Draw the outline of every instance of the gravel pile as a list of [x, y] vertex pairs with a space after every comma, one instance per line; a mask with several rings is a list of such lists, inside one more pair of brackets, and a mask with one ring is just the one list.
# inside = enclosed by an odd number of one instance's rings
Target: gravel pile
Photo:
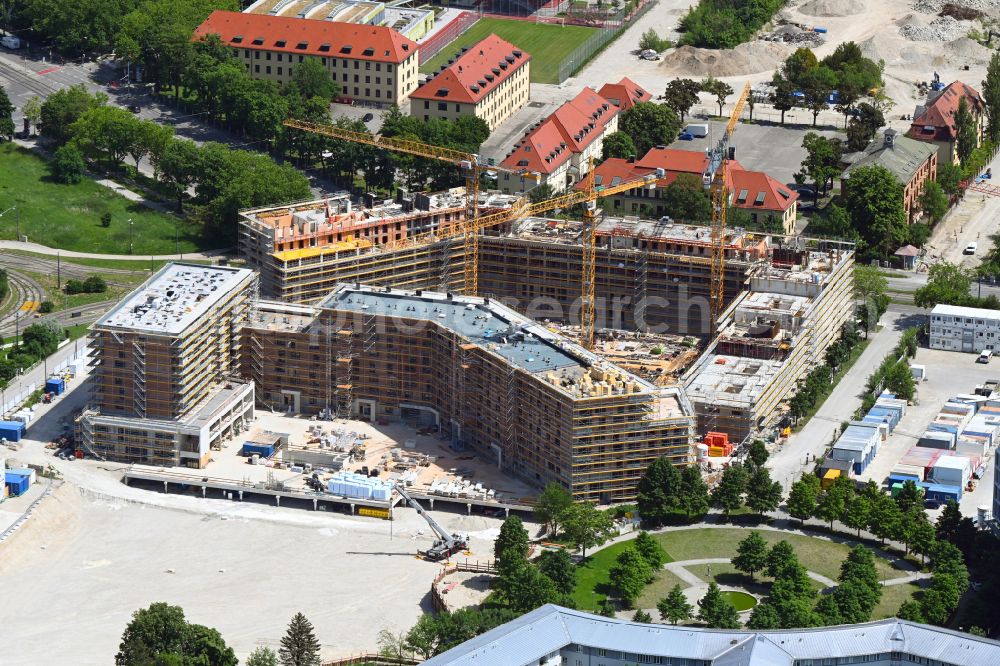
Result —
[[915, 0], [911, 6], [916, 11], [925, 14], [930, 14], [937, 15], [941, 10], [945, 3], [949, 3], [986, 12], [1000, 10], [1000, 0]]
[[949, 16], [935, 18], [930, 24], [926, 24], [912, 16], [905, 18], [900, 27], [900, 34], [907, 39], [913, 41], [925, 41], [948, 42], [958, 39], [967, 35], [971, 26], [969, 22], [959, 21]]

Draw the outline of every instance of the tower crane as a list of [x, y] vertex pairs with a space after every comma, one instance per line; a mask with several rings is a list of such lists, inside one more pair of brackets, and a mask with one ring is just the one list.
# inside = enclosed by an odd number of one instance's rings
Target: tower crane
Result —
[[467, 295], [476, 295], [478, 291], [478, 233], [470, 227], [478, 216], [479, 184], [483, 173], [487, 171], [503, 171], [536, 181], [540, 178], [539, 174], [522, 170], [513, 170], [482, 162], [479, 155], [417, 141], [371, 134], [342, 128], [326, 123], [318, 123], [294, 119], [284, 120], [285, 126], [333, 138], [367, 145], [391, 151], [450, 163], [459, 168], [465, 175], [467, 208], [463, 230], [465, 256], [463, 289]]
[[439, 561], [447, 558], [452, 554], [468, 549], [468, 536], [454, 536], [442, 526], [429, 514], [423, 508], [413, 497], [409, 495], [400, 483], [395, 483], [394, 488], [400, 495], [420, 516], [424, 518], [428, 525], [437, 536], [431, 548], [424, 551], [418, 551], [418, 555], [432, 561]]
[[712, 202], [711, 248], [710, 325], [712, 336], [716, 331], [718, 318], [722, 311], [724, 303], [725, 238], [726, 228], [726, 210], [728, 205], [727, 174], [729, 155], [729, 142], [741, 115], [750, 93], [750, 83], [746, 82], [733, 108], [724, 133], [715, 147], [709, 152], [709, 164], [703, 176], [704, 185], [709, 188]]
[[[527, 197], [521, 196], [509, 208], [479, 216], [478, 205], [479, 180], [482, 172], [495, 170], [508, 172], [536, 180], [541, 176], [532, 172], [516, 171], [482, 163], [478, 155], [432, 145], [421, 142], [377, 135], [340, 128], [333, 125], [290, 119], [283, 122], [286, 126], [342, 140], [368, 145], [386, 150], [448, 162], [457, 166], [465, 172], [467, 183], [468, 214], [461, 230], [443, 229], [410, 236], [403, 240], [386, 243], [382, 247], [389, 249], [451, 238], [463, 234], [465, 239], [464, 288], [465, 294], [474, 295], [478, 293], [478, 234], [486, 229], [542, 213], [579, 204], [585, 204], [593, 222], [596, 200], [600, 197], [618, 193], [645, 186], [654, 187], [656, 180], [663, 177], [663, 169], [610, 187], [594, 187], [591, 174], [588, 187], [559, 195], [544, 201], [532, 203]], [[589, 235], [585, 232], [585, 266], [584, 293], [590, 293], [582, 309], [589, 314], [589, 326], [584, 322], [582, 344], [589, 349], [593, 342], [593, 278], [594, 268], [589, 270], [590, 280], [586, 279], [586, 265], [594, 265], [593, 236], [596, 230], [591, 223]], [[589, 254], [586, 238], [590, 239]]]

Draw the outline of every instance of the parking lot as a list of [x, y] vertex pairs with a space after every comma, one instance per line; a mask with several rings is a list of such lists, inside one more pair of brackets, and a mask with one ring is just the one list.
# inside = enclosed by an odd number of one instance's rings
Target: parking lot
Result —
[[[876, 457], [859, 479], [864, 480], [872, 479], [881, 485], [892, 469], [909, 449], [914, 446], [946, 401], [958, 394], [969, 394], [979, 385], [990, 379], [1000, 378], [1000, 368], [995, 360], [989, 364], [975, 363], [978, 355], [920, 348], [913, 363], [925, 365], [927, 369], [927, 380], [918, 383], [917, 394], [917, 403], [909, 408], [894, 431], [882, 445]], [[985, 462], [986, 472], [973, 491], [964, 493], [960, 504], [963, 515], [974, 517], [978, 506], [992, 504], [992, 489], [994, 474], [994, 447]], [[937, 516], [938, 510], [929, 512]]]

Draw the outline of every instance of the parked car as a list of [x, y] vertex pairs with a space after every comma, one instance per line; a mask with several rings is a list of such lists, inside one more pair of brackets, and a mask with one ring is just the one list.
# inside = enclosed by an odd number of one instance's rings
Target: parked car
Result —
[[363, 122], [367, 123], [368, 122], [372, 121], [374, 119], [374, 115], [371, 112], [367, 113], [363, 116]]
[[130, 105], [129, 104], [128, 108], [132, 113], [136, 114], [140, 113], [141, 109], [140, 105], [134, 103]]
[[989, 349], [984, 349], [980, 354], [977, 359], [977, 363], [981, 363], [986, 364], [990, 363], [993, 353], [993, 351]]
[[978, 242], [969, 242], [963, 250], [963, 254], [968, 255], [974, 255], [978, 248]]

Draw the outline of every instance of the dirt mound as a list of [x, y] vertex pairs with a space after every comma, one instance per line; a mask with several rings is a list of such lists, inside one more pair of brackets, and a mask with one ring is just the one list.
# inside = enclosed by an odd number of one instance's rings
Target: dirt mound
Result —
[[822, 17], [842, 17], [851, 16], [862, 12], [865, 8], [865, 3], [861, 0], [810, 0], [797, 8], [803, 15]]
[[982, 62], [986, 62], [990, 59], [992, 51], [988, 48], [967, 37], [961, 37], [946, 44], [944, 50], [949, 56], [962, 58]]
[[742, 44], [733, 49], [714, 50], [683, 46], [665, 56], [661, 66], [667, 74], [691, 77], [704, 77], [709, 76], [720, 77], [741, 76], [775, 69], [791, 52], [790, 47], [779, 43], [757, 41]]

